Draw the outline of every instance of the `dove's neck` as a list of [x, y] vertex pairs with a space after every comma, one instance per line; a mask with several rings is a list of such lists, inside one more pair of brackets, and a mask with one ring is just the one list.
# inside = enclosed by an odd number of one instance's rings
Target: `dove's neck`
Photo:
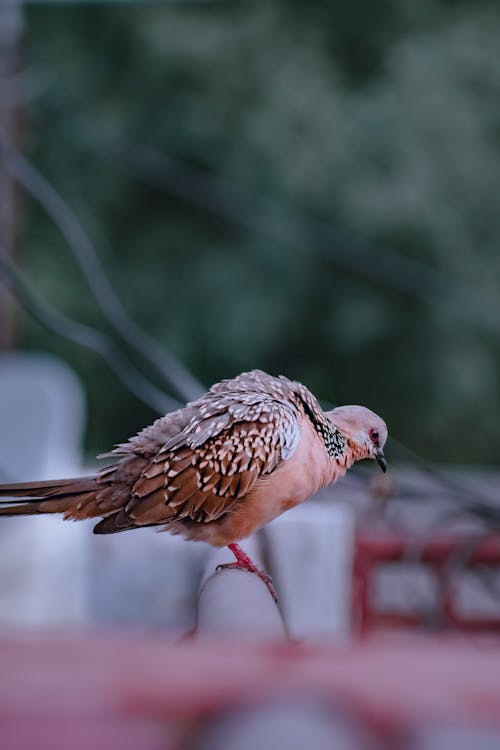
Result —
[[368, 456], [366, 448], [363, 447], [346, 437], [346, 442], [345, 449], [342, 455], [331, 461], [331, 474], [330, 483], [336, 482], [339, 478], [343, 477], [346, 473], [356, 461], [364, 459]]

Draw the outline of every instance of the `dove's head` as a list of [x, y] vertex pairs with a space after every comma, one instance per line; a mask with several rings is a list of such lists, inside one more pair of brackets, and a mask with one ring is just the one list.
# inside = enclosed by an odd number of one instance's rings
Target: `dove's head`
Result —
[[370, 458], [376, 460], [381, 468], [385, 473], [387, 465], [383, 450], [388, 433], [386, 424], [379, 416], [366, 407], [354, 405], [338, 407], [326, 413], [331, 421], [340, 431], [347, 440], [347, 449], [352, 452], [353, 462], [365, 458]]

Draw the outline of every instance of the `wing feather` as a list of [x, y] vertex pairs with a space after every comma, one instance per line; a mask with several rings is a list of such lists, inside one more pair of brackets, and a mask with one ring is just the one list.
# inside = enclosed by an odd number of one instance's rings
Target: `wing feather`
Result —
[[171, 437], [149, 461], [135, 485], [126, 512], [136, 525], [187, 520], [209, 522], [216, 520], [228, 512], [251, 492], [257, 480], [277, 469], [281, 463], [292, 456], [299, 441], [298, 412], [290, 402], [276, 399], [262, 393], [238, 393], [210, 399], [200, 410], [198, 421], [194, 418], [177, 434]]

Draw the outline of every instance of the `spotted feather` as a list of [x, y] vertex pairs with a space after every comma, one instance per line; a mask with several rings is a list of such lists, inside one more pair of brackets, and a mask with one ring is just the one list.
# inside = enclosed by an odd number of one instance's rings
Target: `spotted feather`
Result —
[[[131, 499], [125, 509], [134, 525], [176, 521], [187, 519], [194, 521], [214, 521], [230, 511], [237, 502], [248, 496], [257, 479], [276, 470], [281, 462], [292, 456], [299, 439], [297, 412], [292, 405], [278, 402], [259, 393], [259, 398], [246, 406], [243, 401], [225, 398], [207, 405], [201, 424], [191, 420], [183, 430], [182, 443], [178, 435], [168, 441], [152, 459], [133, 488]], [[231, 426], [226, 428], [226, 414], [230, 414]], [[200, 431], [206, 439], [200, 443]], [[235, 421], [235, 412], [240, 420]]]

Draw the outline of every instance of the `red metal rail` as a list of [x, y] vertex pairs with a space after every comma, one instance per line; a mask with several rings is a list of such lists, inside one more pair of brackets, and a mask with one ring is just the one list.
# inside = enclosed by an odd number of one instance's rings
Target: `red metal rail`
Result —
[[472, 570], [478, 567], [500, 568], [500, 535], [494, 535], [478, 537], [451, 535], [435, 536], [424, 540], [414, 537], [392, 534], [358, 533], [355, 540], [353, 568], [352, 623], [355, 632], [364, 633], [376, 628], [391, 627], [422, 627], [426, 624], [422, 612], [402, 613], [382, 610], [374, 599], [373, 582], [375, 572], [383, 565], [414, 561], [433, 571], [438, 583], [439, 597], [439, 621], [443, 627], [472, 633], [489, 632], [500, 632], [500, 617], [467, 616], [459, 611], [456, 599], [456, 576], [450, 575], [451, 569]]

